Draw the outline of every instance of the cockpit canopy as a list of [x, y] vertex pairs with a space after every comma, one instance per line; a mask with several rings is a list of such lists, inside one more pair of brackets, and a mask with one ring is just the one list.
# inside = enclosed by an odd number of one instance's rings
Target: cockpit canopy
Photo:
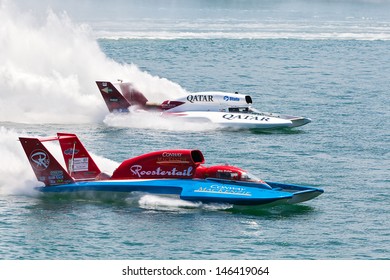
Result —
[[224, 165], [219, 166], [210, 166], [212, 167], [198, 166], [195, 177], [204, 179], [211, 178], [226, 180], [239, 181], [252, 182], [264, 184], [265, 182], [252, 174], [240, 168], [234, 166]]

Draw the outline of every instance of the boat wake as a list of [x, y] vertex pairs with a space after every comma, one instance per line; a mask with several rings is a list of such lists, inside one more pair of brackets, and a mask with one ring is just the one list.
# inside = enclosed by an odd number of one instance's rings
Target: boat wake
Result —
[[[149, 210], [170, 211], [175, 211], [173, 212], [194, 209], [201, 209], [215, 211], [225, 210], [233, 208], [233, 205], [229, 204], [220, 204], [218, 203], [204, 204], [200, 202], [194, 202], [182, 200], [180, 198], [172, 196], [168, 196], [154, 195], [147, 194], [141, 196], [137, 201], [140, 208]], [[130, 201], [134, 202], [134, 197], [126, 199]]]
[[147, 129], [155, 129], [171, 131], [188, 131], [192, 132], [197, 131], [212, 131], [218, 128], [218, 125], [211, 123], [197, 122], [187, 121], [183, 119], [177, 118], [171, 117], [173, 118], [162, 117], [160, 113], [142, 112], [138, 112], [133, 114], [119, 114], [111, 113], [106, 116], [103, 121], [107, 126], [116, 127], [134, 128]]
[[[0, 152], [1, 156], [0, 161], [0, 195], [26, 195], [37, 196], [38, 192], [33, 188], [42, 185], [36, 178], [33, 172], [19, 141], [17, 141], [18, 137], [27, 135], [27, 133], [23, 131], [19, 131], [0, 126]], [[119, 163], [103, 157], [93, 154], [91, 154], [104, 173], [110, 174], [115, 170]], [[64, 167], [65, 166], [60, 149], [57, 144], [48, 142], [45, 145], [50, 152], [55, 156]], [[28, 134], [30, 136], [34, 135]]]

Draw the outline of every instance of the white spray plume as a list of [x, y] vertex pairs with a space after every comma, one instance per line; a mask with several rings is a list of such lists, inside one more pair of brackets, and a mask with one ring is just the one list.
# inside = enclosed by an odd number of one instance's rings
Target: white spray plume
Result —
[[[39, 137], [39, 136], [17, 131], [16, 130], [3, 127], [0, 127], [0, 152], [1, 156], [0, 161], [0, 194], [27, 194], [29, 195], [34, 193], [34, 187], [43, 186], [43, 184], [38, 181], [32, 169], [25, 153], [19, 141], [18, 140], [20, 136], [26, 137]], [[118, 167], [119, 163], [109, 159], [90, 153], [101, 171], [111, 175], [114, 170]], [[54, 142], [45, 142], [45, 146], [53, 155], [65, 169], [65, 165], [61, 150], [58, 143]]]
[[73, 23], [66, 13], [57, 14], [49, 10], [44, 20], [34, 17], [33, 13], [22, 12], [7, 1], [2, 1], [0, 5], [0, 17], [2, 21], [0, 32], [0, 120], [5, 121], [27, 123], [85, 123], [101, 121], [108, 112], [95, 83], [96, 80], [116, 81], [118, 78], [131, 81], [151, 102], [160, 102], [173, 96], [183, 94], [184, 90], [177, 84], [141, 71], [136, 65], [120, 64], [107, 57], [101, 50], [88, 25]]

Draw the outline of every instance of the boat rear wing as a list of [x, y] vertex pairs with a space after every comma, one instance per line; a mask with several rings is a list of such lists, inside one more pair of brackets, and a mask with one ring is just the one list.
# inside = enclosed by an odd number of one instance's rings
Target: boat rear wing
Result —
[[[99, 177], [102, 173], [87, 151], [75, 134], [58, 133], [57, 136], [41, 138], [25, 137], [19, 137], [20, 141], [32, 168], [38, 180], [42, 182], [47, 186], [67, 184], [82, 180], [93, 180]], [[66, 170], [48, 150], [42, 143], [49, 141], [59, 141], [67, 170]]]

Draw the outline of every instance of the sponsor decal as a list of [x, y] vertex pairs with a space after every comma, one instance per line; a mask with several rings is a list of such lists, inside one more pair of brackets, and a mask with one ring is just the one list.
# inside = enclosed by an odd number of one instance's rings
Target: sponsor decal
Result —
[[168, 170], [164, 170], [160, 167], [157, 168], [153, 170], [143, 170], [143, 166], [139, 165], [134, 165], [130, 167], [130, 169], [131, 173], [139, 178], [141, 178], [145, 176], [162, 176], [171, 177], [175, 176], [192, 177], [192, 175], [193, 167], [189, 167], [185, 169], [181, 170], [174, 167], [172, 169]]
[[196, 192], [207, 193], [220, 194], [228, 194], [244, 196], [251, 196], [251, 193], [249, 192], [244, 188], [240, 187], [236, 187], [220, 185], [210, 185], [212, 186], [207, 186], [203, 187], [201, 186], [197, 189], [193, 191]]
[[38, 171], [42, 171], [47, 169], [49, 167], [50, 163], [50, 158], [48, 154], [45, 151], [41, 150], [34, 150], [30, 155], [30, 161], [33, 168], [34, 169]]
[[65, 156], [66, 155], [73, 155], [73, 154], [75, 155], [79, 153], [79, 150], [71, 148], [67, 149], [64, 151]]
[[52, 170], [54, 171], [50, 171], [50, 173], [48, 177], [47, 178], [49, 182], [49, 184], [53, 185], [58, 184], [65, 183], [64, 179], [64, 175], [63, 171], [59, 170]]
[[197, 102], [214, 102], [213, 99], [213, 95], [188, 95], [187, 98], [188, 101], [192, 103]]
[[167, 152], [163, 152], [162, 155], [162, 157], [181, 157], [182, 155], [182, 153]]
[[240, 120], [257, 121], [269, 121], [270, 118], [269, 117], [253, 115], [241, 114], [226, 114], [222, 116], [224, 119], [231, 120]]
[[234, 97], [224, 96], [224, 101], [240, 101], [240, 98], [236, 97]]
[[164, 152], [157, 158], [156, 163], [159, 164], [189, 164], [190, 162], [188, 158], [182, 153], [178, 152]]
[[84, 157], [80, 158], [74, 158], [72, 162], [72, 159], [69, 160], [69, 170], [73, 171], [71, 172], [88, 171], [88, 157]]
[[113, 112], [122, 113], [126, 113], [130, 111], [128, 109], [124, 109], [120, 108], [121, 109], [114, 109]]
[[51, 180], [63, 180], [63, 171], [59, 170], [52, 170], [54, 171], [50, 171], [50, 174], [48, 178]]

